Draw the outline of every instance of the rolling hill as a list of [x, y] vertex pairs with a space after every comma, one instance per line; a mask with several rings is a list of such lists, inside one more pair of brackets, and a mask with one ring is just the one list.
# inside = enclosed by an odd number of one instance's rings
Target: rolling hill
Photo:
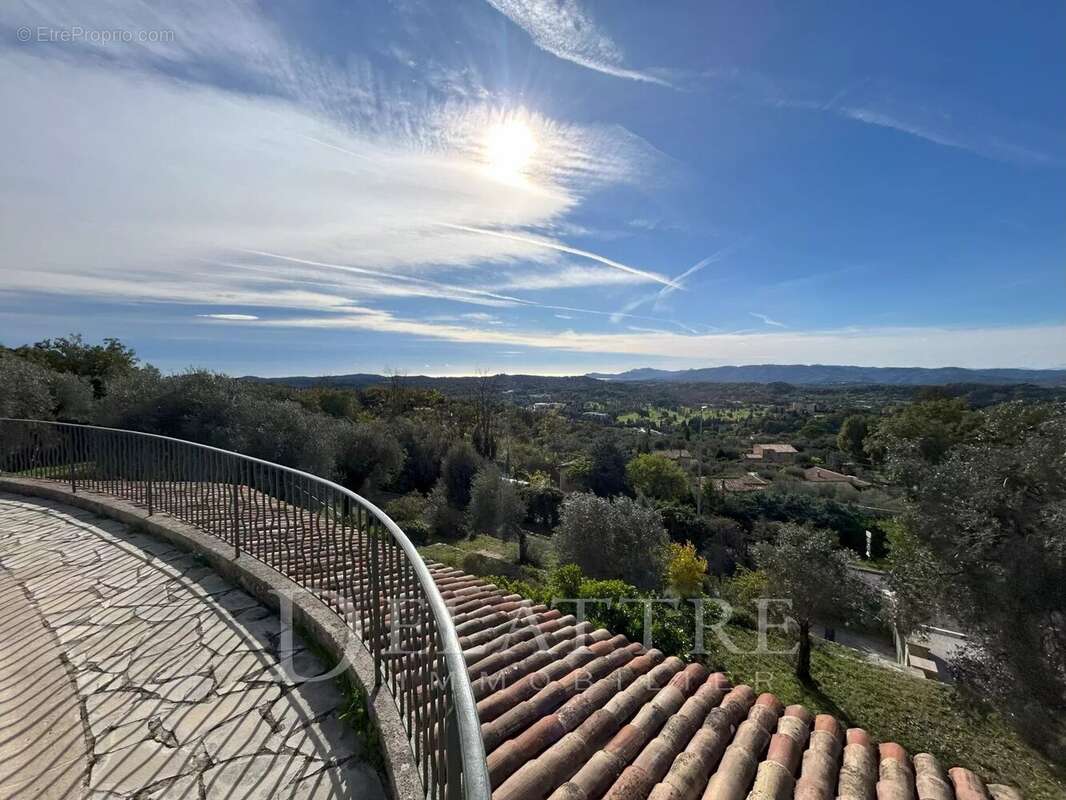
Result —
[[590, 373], [587, 377], [608, 381], [639, 382], [649, 381], [699, 383], [772, 383], [777, 382], [813, 386], [830, 386], [867, 384], [910, 386], [957, 384], [990, 384], [997, 385], [1030, 384], [1048, 387], [1066, 387], [1066, 370], [990, 369], [891, 367], [871, 367], [828, 365], [767, 365], [726, 366], [672, 371], [649, 368], [635, 369], [616, 374]]

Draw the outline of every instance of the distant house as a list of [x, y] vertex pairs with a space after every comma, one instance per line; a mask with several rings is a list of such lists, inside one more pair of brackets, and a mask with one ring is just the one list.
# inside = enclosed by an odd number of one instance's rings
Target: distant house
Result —
[[806, 481], [813, 483], [846, 484], [850, 485], [858, 489], [869, 487], [871, 484], [854, 476], [841, 473], [830, 470], [823, 467], [813, 466], [804, 470], [804, 477]]
[[669, 459], [677, 462], [683, 466], [688, 466], [696, 464], [696, 460], [692, 454], [686, 449], [665, 449], [653, 451], [655, 455], [661, 455]]
[[592, 411], [584, 411], [581, 416], [587, 420], [607, 424], [610, 420], [610, 415], [604, 412]]
[[745, 459], [762, 463], [781, 464], [793, 464], [798, 451], [792, 445], [783, 443], [754, 444], [751, 453], [744, 454]]
[[743, 476], [732, 478], [712, 479], [711, 482], [713, 488], [717, 491], [725, 493], [737, 493], [758, 491], [762, 491], [770, 485], [770, 482], [760, 477], [754, 473], [749, 473]]
[[566, 404], [561, 402], [534, 402], [532, 405], [532, 410], [536, 413], [540, 413], [564, 409]]

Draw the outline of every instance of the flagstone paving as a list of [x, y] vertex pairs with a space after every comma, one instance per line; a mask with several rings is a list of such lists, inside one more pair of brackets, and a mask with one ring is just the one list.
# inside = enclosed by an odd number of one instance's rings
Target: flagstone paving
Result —
[[0, 631], [0, 798], [166, 799], [283, 798], [306, 800], [386, 797], [378, 776], [368, 763], [354, 731], [339, 716], [344, 697], [319, 661], [276, 615], [188, 554], [117, 522], [53, 502], [0, 494]]

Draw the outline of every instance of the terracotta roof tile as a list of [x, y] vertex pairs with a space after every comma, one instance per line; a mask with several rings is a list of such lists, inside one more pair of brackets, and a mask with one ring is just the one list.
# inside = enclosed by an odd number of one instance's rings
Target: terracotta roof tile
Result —
[[877, 757], [866, 732], [862, 729], [852, 728], [847, 731], [847, 743], [843, 751], [843, 760], [839, 775], [838, 796], [841, 800], [876, 800], [876, 785], [878, 774]]
[[822, 714], [815, 718], [813, 730], [810, 735], [808, 748], [803, 754], [799, 780], [796, 785], [794, 795], [797, 800], [829, 800], [836, 796], [836, 788], [840, 754], [843, 748], [844, 736], [840, 726], [836, 719], [830, 715]]
[[802, 705], [784, 706], [774, 694], [756, 695], [749, 686], [730, 686], [725, 676], [641, 646], [554, 609], [533, 603], [452, 568], [431, 564], [431, 570], [455, 619], [480, 714], [494, 800], [863, 800], [1023, 800], [1016, 788], [996, 784], [987, 786], [971, 771], [956, 767], [947, 772], [931, 754], [909, 755], [898, 743], [876, 743], [862, 728], [846, 729], [831, 715], [812, 716]]
[[940, 763], [934, 756], [924, 753], [915, 754], [913, 761], [916, 775], [916, 788], [919, 800], [954, 800], [954, 791]]
[[949, 775], [954, 787], [957, 800], [991, 800], [991, 796], [984, 784], [973, 772], [965, 768], [955, 767], [949, 770]]

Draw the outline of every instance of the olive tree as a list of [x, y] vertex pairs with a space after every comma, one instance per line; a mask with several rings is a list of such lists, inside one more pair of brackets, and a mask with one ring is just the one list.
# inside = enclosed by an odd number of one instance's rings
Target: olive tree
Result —
[[855, 618], [863, 611], [868, 594], [865, 586], [851, 569], [852, 556], [837, 546], [837, 537], [830, 531], [788, 523], [779, 526], [774, 541], [761, 542], [754, 547], [755, 561], [765, 578], [768, 598], [786, 600], [790, 603], [790, 611], [798, 641], [795, 675], [802, 681], [810, 682], [811, 641], [810, 632], [813, 621], [847, 621]]
[[52, 399], [49, 390], [49, 370], [18, 358], [5, 356], [0, 358], [0, 416], [22, 418], [50, 419], [52, 415]]
[[589, 577], [605, 579], [617, 578], [640, 588], [650, 589], [660, 587], [663, 579], [670, 540], [658, 511], [643, 506], [630, 498], [622, 496], [609, 499], [586, 493], [577, 493], [567, 498], [562, 507], [560, 524], [553, 537], [559, 562], [576, 564]]
[[387, 485], [399, 474], [405, 460], [405, 452], [386, 424], [379, 420], [355, 424], [347, 436], [341, 456], [341, 471], [348, 486], [357, 491], [373, 491]]
[[981, 413], [972, 433], [930, 453], [913, 447], [905, 437], [886, 440], [888, 460], [895, 474], [913, 478], [907, 486], [907, 509], [894, 536], [890, 583], [898, 598], [898, 618], [907, 629], [934, 619], [938, 609], [959, 622], [973, 644], [963, 657], [952, 660], [961, 684], [986, 697], [1007, 701], [1029, 734], [1056, 758], [1064, 758], [1066, 741], [1039, 732], [1054, 723], [1052, 710], [1066, 706], [1066, 405], [1008, 403]]
[[3, 354], [0, 358], [0, 416], [37, 419], [57, 419], [69, 421], [82, 421], [90, 418], [93, 411], [93, 389], [87, 379], [68, 373], [58, 372], [48, 367], [19, 357]]
[[521, 525], [526, 514], [526, 508], [515, 483], [503, 477], [495, 466], [487, 466], [478, 471], [472, 483], [470, 504], [467, 511], [468, 525], [472, 532], [507, 538], [517, 537], [519, 544], [519, 562], [523, 564], [527, 560], [525, 537]]

